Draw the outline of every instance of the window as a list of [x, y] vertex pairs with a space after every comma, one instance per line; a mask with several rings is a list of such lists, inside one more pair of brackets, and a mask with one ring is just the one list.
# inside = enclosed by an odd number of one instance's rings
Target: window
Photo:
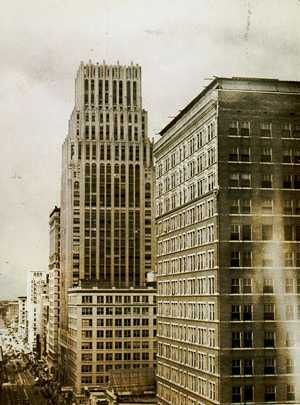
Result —
[[261, 187], [264, 188], [272, 188], [272, 174], [266, 173], [267, 174], [263, 174], [262, 178]]
[[239, 332], [232, 332], [232, 348], [239, 348], [241, 345], [241, 333]]
[[251, 200], [247, 199], [243, 199], [242, 201], [241, 199], [241, 213], [243, 214], [247, 214], [251, 213]]
[[241, 317], [240, 310], [240, 305], [232, 305], [231, 308], [231, 320], [234, 321], [239, 321]]
[[275, 347], [275, 332], [273, 331], [265, 331], [264, 336], [264, 347]]
[[254, 397], [253, 392], [254, 394], [253, 386], [251, 385], [245, 385], [244, 388], [244, 400], [245, 402], [249, 401], [253, 401]]
[[252, 239], [251, 230], [251, 225], [245, 224], [243, 225], [242, 226], [242, 240], [250, 240]]
[[294, 332], [287, 332], [286, 335], [286, 346], [289, 347], [293, 347], [295, 344], [295, 337], [293, 333]]
[[244, 359], [243, 364], [244, 365], [243, 370], [244, 375], [252, 375], [253, 373], [253, 363], [252, 359]]
[[293, 320], [294, 318], [294, 305], [290, 304], [287, 304], [285, 308], [286, 310], [286, 320]]
[[265, 214], [272, 214], [273, 210], [273, 200], [269, 199], [268, 200], [264, 200], [262, 204], [262, 213]]
[[240, 225], [234, 224], [231, 225], [230, 239], [233, 240], [239, 240], [240, 238]]
[[292, 175], [285, 175], [283, 178], [283, 188], [286, 189], [291, 189], [292, 187]]
[[286, 362], [286, 372], [289, 374], [294, 373], [294, 359], [287, 359]]
[[271, 162], [272, 160], [272, 149], [270, 148], [263, 148], [261, 158], [261, 162]]
[[239, 200], [233, 200], [231, 201], [230, 212], [231, 214], [235, 214], [239, 213]]
[[243, 347], [247, 347], [249, 348], [253, 346], [253, 332], [251, 331], [244, 331], [243, 334]]
[[243, 320], [246, 321], [251, 321], [252, 319], [252, 315], [253, 309], [252, 304], [244, 304], [243, 309]]
[[285, 279], [285, 292], [288, 293], [293, 293], [294, 291], [294, 286], [293, 279], [291, 278], [287, 278], [289, 279]]
[[241, 373], [241, 360], [239, 359], [233, 359], [232, 362], [232, 375], [240, 375]]
[[247, 136], [247, 138], [250, 134], [250, 123], [248, 122], [241, 122], [240, 125], [240, 135], [243, 136]]
[[243, 279], [243, 293], [246, 294], [252, 293], [252, 279], [248, 278], [244, 278], [246, 279]]
[[231, 122], [229, 126], [229, 135], [234, 136], [238, 136], [238, 123], [236, 120], [235, 122]]
[[281, 134], [283, 138], [289, 138], [291, 135], [291, 127], [290, 123], [285, 123], [282, 125], [282, 129]]
[[264, 363], [264, 374], [275, 374], [275, 359], [273, 358], [265, 358]]
[[264, 279], [263, 293], [273, 294], [274, 292], [274, 284], [273, 279]]
[[269, 304], [264, 304], [264, 320], [274, 320], [275, 318], [275, 305], [273, 304], [267, 303]]
[[231, 293], [234, 294], [239, 294], [240, 292], [240, 279], [236, 278], [231, 280]]
[[249, 251], [243, 251], [243, 263], [242, 261], [243, 267], [251, 267], [252, 265], [252, 253], [249, 249]]
[[260, 129], [260, 133], [261, 137], [271, 137], [271, 123], [261, 123]]
[[232, 251], [231, 254], [231, 261], [230, 266], [233, 267], [239, 267], [240, 265], [240, 252], [238, 251]]
[[287, 241], [292, 241], [293, 239], [293, 229], [291, 225], [285, 225], [284, 228], [284, 240]]
[[240, 182], [240, 186], [243, 187], [251, 187], [251, 174], [247, 173], [242, 173], [241, 175]]
[[290, 384], [288, 384], [287, 387], [287, 400], [290, 401], [294, 401], [295, 399], [295, 386]]
[[235, 403], [240, 403], [241, 401], [241, 387], [239, 386], [233, 386], [232, 389], [232, 402]]
[[263, 224], [262, 227], [262, 240], [272, 240], [273, 238], [273, 225], [267, 225]]
[[275, 401], [276, 399], [276, 390], [275, 385], [265, 385], [265, 401], [268, 402]]

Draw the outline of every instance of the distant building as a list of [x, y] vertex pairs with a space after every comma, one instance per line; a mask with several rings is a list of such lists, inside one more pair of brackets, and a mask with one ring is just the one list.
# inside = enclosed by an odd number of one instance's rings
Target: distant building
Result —
[[41, 350], [41, 345], [39, 331], [41, 318], [40, 311], [40, 303], [39, 299], [44, 290], [46, 283], [47, 273], [44, 271], [29, 271], [27, 281], [27, 300], [28, 322], [28, 344], [31, 351], [40, 354]]
[[49, 253], [49, 322], [48, 345], [48, 361], [49, 367], [56, 368], [59, 348], [58, 343], [60, 299], [60, 209], [56, 206], [50, 214], [49, 219], [50, 246]]
[[275, 80], [240, 78], [216, 78], [161, 131], [161, 136], [154, 148], [156, 175], [156, 211], [158, 310], [158, 404], [186, 405], [293, 403], [299, 404], [300, 302], [300, 83]]
[[25, 340], [23, 341], [27, 341], [27, 297], [25, 296], [20, 296], [22, 297], [18, 297], [18, 304], [19, 308], [18, 313], [18, 334], [19, 338]]

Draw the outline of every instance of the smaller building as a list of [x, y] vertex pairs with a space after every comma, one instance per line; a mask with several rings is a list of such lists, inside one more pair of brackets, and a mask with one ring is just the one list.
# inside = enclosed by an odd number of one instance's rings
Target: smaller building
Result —
[[40, 309], [40, 299], [45, 287], [46, 283], [46, 279], [47, 273], [44, 271], [29, 271], [28, 275], [27, 284], [27, 301], [28, 323], [28, 342], [29, 348], [32, 352], [36, 352], [40, 357], [41, 349], [41, 345], [39, 332], [40, 328], [39, 324], [41, 317], [39, 313]]
[[108, 290], [95, 287], [90, 289], [77, 287], [69, 290], [68, 298], [69, 308], [69, 332], [70, 336], [68, 357], [69, 379], [68, 383], [75, 387], [76, 395], [81, 395], [82, 387], [105, 390], [113, 385], [116, 376], [120, 374], [128, 376], [127, 382], [130, 383], [130, 371], [142, 376], [142, 370], [152, 370], [153, 375], [156, 362], [156, 289], [152, 288], [130, 289], [112, 289]]
[[55, 373], [57, 368], [58, 352], [58, 340], [59, 324], [60, 290], [59, 285], [60, 287], [60, 210], [56, 205], [49, 216], [49, 238], [50, 242], [49, 255], [49, 316], [48, 339], [48, 364], [51, 371]]
[[18, 297], [18, 334], [19, 338], [26, 342], [27, 338], [27, 297], [25, 296], [22, 296]]

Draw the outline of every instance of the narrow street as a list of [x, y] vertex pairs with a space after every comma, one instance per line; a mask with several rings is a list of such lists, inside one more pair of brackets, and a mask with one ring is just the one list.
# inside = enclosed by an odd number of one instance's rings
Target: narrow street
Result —
[[6, 365], [4, 371], [6, 375], [0, 393], [0, 405], [23, 405], [27, 404], [42, 405], [50, 404], [49, 400], [44, 397], [41, 392], [41, 387], [35, 386], [33, 377], [23, 361], [19, 359], [17, 360], [10, 360]]

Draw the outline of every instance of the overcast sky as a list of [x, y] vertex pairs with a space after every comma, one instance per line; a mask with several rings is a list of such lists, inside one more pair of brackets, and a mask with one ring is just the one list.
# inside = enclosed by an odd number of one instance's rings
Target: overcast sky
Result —
[[283, 79], [300, 80], [300, 0], [59, 0], [27, 1], [11, 0], [2, 4], [0, 20], [0, 106], [1, 160], [0, 183], [0, 299], [12, 298], [25, 293], [26, 274], [28, 270], [48, 269], [48, 216], [55, 204], [59, 204], [60, 184], [61, 145], [66, 135], [68, 121], [74, 100], [74, 78], [80, 61], [101, 62], [127, 64], [132, 61], [142, 66], [143, 80], [143, 103], [149, 114], [149, 135], [153, 136], [189, 101], [199, 93], [213, 75], [273, 77]]

